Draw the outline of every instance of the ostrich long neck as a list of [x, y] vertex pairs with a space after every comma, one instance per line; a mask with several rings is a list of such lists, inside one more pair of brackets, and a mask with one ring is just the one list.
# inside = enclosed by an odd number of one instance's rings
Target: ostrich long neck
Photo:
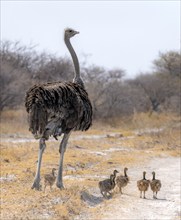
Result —
[[155, 180], [155, 173], [153, 173], [153, 180]]
[[145, 176], [146, 174], [147, 173], [143, 173], [143, 180], [146, 180]]
[[78, 82], [77, 83], [81, 82], [83, 85], [83, 83], [80, 77], [80, 73], [79, 62], [76, 54], [70, 42], [69, 37], [68, 39], [65, 35], [64, 40], [66, 45], [71, 55], [74, 65], [75, 71], [74, 82]]
[[113, 182], [115, 185], [115, 180], [116, 176], [115, 174], [113, 178]]
[[111, 181], [111, 184], [114, 188], [115, 184], [115, 181], [116, 175], [111, 175], [110, 177]]
[[126, 169], [124, 169], [124, 173], [125, 177], [127, 177], [127, 173]]

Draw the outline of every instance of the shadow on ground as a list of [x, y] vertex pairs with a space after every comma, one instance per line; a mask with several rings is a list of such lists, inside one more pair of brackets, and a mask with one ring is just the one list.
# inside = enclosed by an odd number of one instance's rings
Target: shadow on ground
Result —
[[95, 206], [98, 205], [104, 201], [104, 198], [102, 197], [91, 194], [90, 193], [86, 191], [82, 191], [81, 194], [81, 199], [89, 205], [91, 206]]

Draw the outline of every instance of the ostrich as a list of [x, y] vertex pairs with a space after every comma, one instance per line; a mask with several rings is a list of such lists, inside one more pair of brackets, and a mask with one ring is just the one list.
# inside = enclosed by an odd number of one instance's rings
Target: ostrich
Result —
[[[157, 194], [159, 190], [160, 192], [161, 185], [161, 181], [157, 179], [155, 179], [155, 172], [153, 171], [152, 173], [153, 177], [150, 183], [151, 190], [153, 191], [153, 198], [156, 199], [157, 199]], [[155, 192], [155, 196], [154, 194]]]
[[66, 150], [67, 143], [72, 130], [79, 130], [84, 131], [88, 130], [92, 123], [92, 107], [86, 91], [84, 85], [83, 81], [80, 76], [79, 63], [77, 56], [70, 42], [70, 38], [80, 33], [72, 29], [68, 28], [64, 32], [64, 41], [71, 55], [75, 69], [75, 73], [74, 77], [73, 82], [51, 82], [32, 86], [26, 93], [25, 102], [26, 111], [28, 112], [29, 131], [30, 130], [36, 139], [39, 139], [39, 147], [38, 160], [35, 178], [33, 184], [31, 188], [33, 189], [40, 190], [40, 174], [42, 158], [43, 153], [46, 147], [46, 139], [47, 141], [51, 135], [57, 140], [57, 136], [61, 136], [63, 133], [63, 137], [59, 147], [60, 158], [59, 163], [56, 186], [61, 189], [64, 188], [62, 176], [64, 154]]
[[49, 185], [51, 190], [52, 190], [52, 187], [56, 179], [55, 172], [56, 169], [54, 168], [53, 167], [52, 172], [51, 174], [45, 174], [44, 177], [44, 191], [45, 193], [46, 186]]
[[143, 198], [146, 199], [145, 194], [145, 193], [148, 189], [149, 187], [150, 181], [145, 178], [146, 173], [144, 170], [143, 175], [143, 179], [137, 181], [137, 186], [140, 192], [140, 198], [142, 198], [142, 192], [144, 193], [144, 197]]
[[128, 168], [126, 166], [124, 169], [124, 176], [122, 175], [118, 176], [116, 180], [116, 183], [118, 187], [121, 194], [122, 194], [122, 188], [126, 186], [129, 182], [129, 178], [127, 174], [127, 172]]
[[119, 172], [116, 170], [114, 170], [113, 174], [111, 174], [109, 179], [105, 179], [105, 180], [99, 182], [98, 184], [100, 191], [103, 196], [103, 197], [108, 198], [107, 195], [108, 192], [109, 194], [109, 196], [110, 194], [111, 196], [110, 191], [114, 189], [114, 188], [116, 184], [115, 183], [116, 174]]

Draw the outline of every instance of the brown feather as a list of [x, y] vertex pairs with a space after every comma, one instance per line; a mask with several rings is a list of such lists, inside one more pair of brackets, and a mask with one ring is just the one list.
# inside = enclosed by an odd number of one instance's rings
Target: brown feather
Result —
[[[57, 129], [61, 128], [63, 133], [69, 132], [71, 130], [87, 130], [91, 126], [92, 122], [92, 107], [87, 93], [84, 88], [79, 85], [75, 83], [67, 82], [55, 82], [53, 83], [48, 83], [40, 85], [36, 85], [32, 87], [27, 91], [25, 99], [25, 106], [27, 111], [29, 115], [28, 119], [29, 123], [29, 130], [33, 133], [35, 137], [40, 137], [44, 135], [46, 130], [50, 130], [48, 134], [53, 136]], [[48, 137], [45, 138], [48, 139]]]

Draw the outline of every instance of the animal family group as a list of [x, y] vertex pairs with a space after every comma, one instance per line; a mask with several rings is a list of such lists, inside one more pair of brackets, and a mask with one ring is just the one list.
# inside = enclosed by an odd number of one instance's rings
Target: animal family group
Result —
[[[80, 33], [70, 28], [64, 29], [64, 41], [71, 55], [74, 66], [74, 77], [72, 82], [50, 82], [34, 85], [26, 92], [25, 105], [28, 116], [29, 129], [37, 140], [39, 138], [39, 147], [37, 168], [34, 181], [31, 189], [41, 190], [40, 179], [41, 181], [40, 173], [43, 153], [46, 147], [46, 142], [52, 135], [57, 141], [59, 136], [64, 135], [59, 145], [59, 151], [60, 155], [58, 173], [56, 178], [53, 168], [52, 173], [44, 176], [45, 182], [45, 189], [47, 185], [52, 186], [57, 178], [56, 186], [61, 189], [64, 189], [63, 180], [63, 168], [64, 154], [66, 150], [67, 144], [72, 131], [85, 131], [89, 129], [92, 124], [92, 106], [83, 82], [80, 71], [78, 58], [71, 44], [70, 39]], [[117, 184], [122, 194], [122, 188], [126, 186], [129, 181], [127, 174], [127, 168], [125, 168], [125, 175], [116, 177], [116, 170], [111, 174], [110, 178], [99, 182], [99, 187], [102, 194], [105, 198]], [[150, 184], [153, 193], [156, 193], [153, 198], [157, 198], [157, 194], [161, 187], [161, 182], [155, 179], [155, 174], [153, 171], [153, 181], [146, 180], [145, 176], [146, 172], [143, 172], [143, 179], [137, 182], [138, 189], [140, 190], [140, 197], [142, 197], [142, 191], [145, 199], [145, 193], [148, 189]]]
[[[126, 187], [130, 180], [130, 179], [127, 174], [128, 168], [125, 167], [124, 170], [124, 175], [115, 176], [119, 173], [117, 170], [114, 170], [113, 174], [110, 175], [110, 178], [104, 180], [99, 182], [98, 186], [99, 186], [100, 191], [104, 198], [109, 198], [107, 197], [112, 195], [111, 194], [112, 191], [115, 187], [116, 186], [118, 187], [121, 194], [122, 194], [122, 188]], [[157, 199], [157, 194], [161, 187], [161, 181], [155, 178], [155, 172], [152, 172], [153, 178], [152, 176], [152, 180], [150, 180], [146, 179], [146, 174], [145, 170], [143, 173], [143, 177], [142, 179], [137, 181], [137, 185], [138, 189], [140, 192], [140, 198], [142, 198], [142, 193], [145, 200], [145, 192], [149, 189], [149, 185], [153, 193], [153, 198], [156, 199]]]

